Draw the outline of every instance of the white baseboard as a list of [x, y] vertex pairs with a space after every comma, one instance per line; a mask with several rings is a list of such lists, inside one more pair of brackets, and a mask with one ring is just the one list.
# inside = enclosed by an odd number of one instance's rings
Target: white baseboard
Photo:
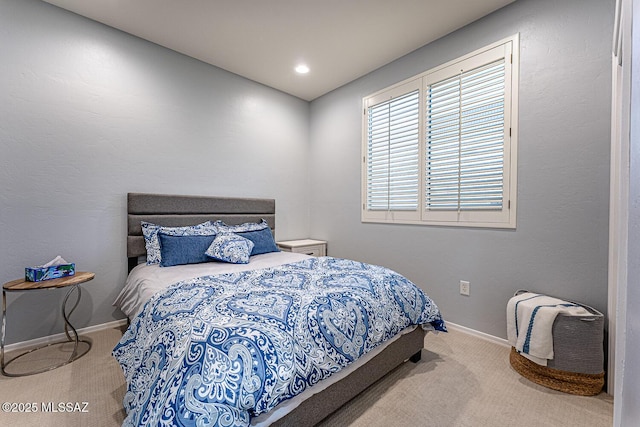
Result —
[[[4, 347], [6, 352], [16, 350], [20, 350], [43, 345], [62, 340], [66, 338], [64, 333], [60, 333], [54, 335], [43, 337], [21, 342], [10, 344]], [[477, 337], [503, 346], [510, 347], [507, 340], [466, 327], [447, 321], [446, 326], [451, 329]], [[77, 331], [79, 335], [90, 333], [111, 328], [120, 327], [127, 324], [127, 319], [122, 319], [114, 321], [79, 329]]]
[[[65, 333], [61, 333], [53, 335], [38, 338], [26, 341], [10, 344], [5, 346], [5, 352], [16, 350], [21, 350], [33, 347], [41, 346], [66, 339]], [[120, 327], [127, 324], [127, 319], [123, 319], [78, 329], [77, 330], [78, 334], [81, 335], [94, 332], [112, 328]]]
[[469, 334], [482, 339], [487, 340], [492, 342], [503, 346], [510, 347], [509, 342], [505, 339], [501, 338], [488, 334], [479, 331], [447, 321], [446, 324], [447, 328], [453, 329], [463, 333]]

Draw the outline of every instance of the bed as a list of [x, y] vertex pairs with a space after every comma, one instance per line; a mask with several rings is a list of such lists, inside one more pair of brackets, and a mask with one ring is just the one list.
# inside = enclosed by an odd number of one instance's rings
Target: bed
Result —
[[[127, 383], [124, 405], [128, 415], [124, 425], [198, 425], [313, 426], [406, 360], [419, 362], [426, 330], [446, 330], [436, 305], [404, 277], [383, 267], [329, 257], [315, 258], [302, 254], [274, 251], [254, 253], [264, 243], [255, 236], [267, 230], [272, 240], [275, 230], [275, 200], [259, 199], [129, 193], [127, 204], [127, 250], [129, 277], [115, 304], [130, 318], [130, 325], [113, 353], [123, 369]], [[255, 243], [248, 262], [206, 262], [172, 266], [170, 250], [175, 241], [194, 242], [196, 248], [205, 237], [181, 239], [158, 232], [168, 268], [144, 262], [155, 251], [143, 237], [143, 224], [170, 227], [218, 224], [218, 237], [230, 237], [234, 244], [250, 240]], [[379, 301], [365, 301], [370, 296], [381, 300], [389, 299], [398, 308], [382, 310], [374, 307]], [[312, 298], [318, 290], [298, 279], [303, 277], [330, 290]], [[257, 319], [264, 323], [249, 331], [244, 322]], [[208, 380], [224, 375], [225, 383]], [[376, 319], [371, 325], [363, 326], [367, 318]], [[225, 325], [241, 325], [232, 332]], [[312, 332], [300, 329], [303, 322]], [[241, 320], [230, 318], [240, 313]], [[254, 231], [253, 223], [263, 231]]]

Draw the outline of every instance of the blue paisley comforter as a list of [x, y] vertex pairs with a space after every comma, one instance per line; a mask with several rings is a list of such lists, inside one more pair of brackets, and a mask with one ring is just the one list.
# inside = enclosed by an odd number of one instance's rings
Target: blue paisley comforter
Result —
[[353, 362], [357, 358], [411, 325], [421, 325], [425, 328], [446, 331], [437, 306], [420, 290], [404, 277], [386, 268], [324, 256], [271, 268], [190, 279], [174, 284], [149, 300], [114, 349], [113, 354], [123, 369], [128, 386], [124, 401], [127, 417], [123, 425], [210, 426], [248, 426], [251, 417], [269, 411], [279, 403], [294, 396]]

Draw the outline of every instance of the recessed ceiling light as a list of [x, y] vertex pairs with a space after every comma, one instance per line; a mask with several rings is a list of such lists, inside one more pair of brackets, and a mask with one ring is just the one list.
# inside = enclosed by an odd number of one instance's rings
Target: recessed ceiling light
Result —
[[309, 73], [310, 70], [308, 66], [304, 64], [300, 64], [295, 67], [295, 71], [299, 74], [305, 74]]

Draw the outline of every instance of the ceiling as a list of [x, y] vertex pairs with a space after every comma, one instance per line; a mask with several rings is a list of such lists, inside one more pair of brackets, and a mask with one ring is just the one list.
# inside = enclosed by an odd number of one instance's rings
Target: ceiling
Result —
[[[43, 0], [49, 3], [247, 78], [306, 100], [312, 100], [372, 71], [510, 3], [515, 0], [178, 0]], [[303, 75], [297, 74], [293, 68], [300, 63], [306, 63], [311, 71]]]

